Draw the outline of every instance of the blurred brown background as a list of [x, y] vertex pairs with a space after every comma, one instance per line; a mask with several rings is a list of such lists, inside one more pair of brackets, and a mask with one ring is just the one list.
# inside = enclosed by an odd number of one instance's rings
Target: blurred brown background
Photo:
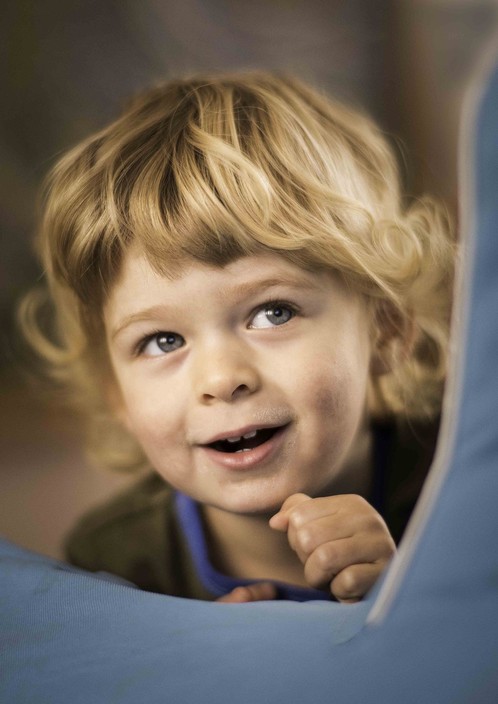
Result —
[[4, 0], [0, 12], [0, 98], [0, 240], [0, 534], [34, 550], [58, 556], [61, 536], [83, 509], [130, 480], [90, 468], [84, 460], [76, 420], [43, 399], [37, 386], [27, 382], [20, 370], [25, 358], [16, 337], [13, 315], [16, 300], [40, 275], [29, 246], [36, 223], [36, 197], [42, 177], [60, 153], [116, 115], [126, 97], [154, 80], [194, 70], [258, 67], [284, 69], [308, 79], [342, 99], [367, 109], [396, 140], [403, 161], [408, 192], [414, 195], [430, 190], [456, 206], [456, 141], [462, 95], [480, 51], [498, 27], [497, 0], [140, 0]]

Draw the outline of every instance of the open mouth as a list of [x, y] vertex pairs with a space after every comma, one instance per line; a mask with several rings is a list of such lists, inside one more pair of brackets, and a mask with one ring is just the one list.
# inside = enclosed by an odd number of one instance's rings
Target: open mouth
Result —
[[285, 426], [279, 426], [277, 427], [265, 428], [254, 430], [248, 433], [238, 437], [231, 437], [208, 444], [207, 446], [219, 452], [228, 453], [236, 453], [249, 451], [261, 445], [269, 440], [278, 432], [282, 430]]

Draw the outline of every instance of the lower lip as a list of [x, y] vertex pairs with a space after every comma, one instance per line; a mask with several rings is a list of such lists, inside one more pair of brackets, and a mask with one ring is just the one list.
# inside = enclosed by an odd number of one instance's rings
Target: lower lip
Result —
[[216, 450], [210, 447], [201, 447], [202, 451], [215, 463], [231, 470], [248, 470], [254, 468], [275, 455], [283, 444], [286, 432], [289, 426], [287, 425], [281, 428], [268, 440], [264, 443], [250, 450], [246, 451], [231, 453], [224, 453]]

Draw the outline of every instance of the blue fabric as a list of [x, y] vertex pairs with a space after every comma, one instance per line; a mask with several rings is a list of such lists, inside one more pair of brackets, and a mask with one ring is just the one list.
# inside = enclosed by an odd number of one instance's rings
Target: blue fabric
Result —
[[[203, 527], [198, 505], [193, 499], [180, 492], [175, 492], [175, 502], [178, 517], [200, 580], [205, 588], [216, 598], [227, 594], [237, 587], [252, 584], [262, 580], [237, 579], [221, 573], [214, 568], [210, 561]], [[273, 582], [277, 588], [277, 598], [302, 602], [314, 600], [331, 600], [330, 594], [324, 591], [310, 588], [305, 588], [281, 582]]]
[[273, 602], [238, 605], [198, 602], [141, 592], [131, 586], [69, 568], [4, 543], [1, 547], [0, 623], [1, 629], [0, 702], [50, 704], [158, 702], [236, 704], [312, 702], [406, 704], [494, 704], [498, 699], [498, 427], [498, 326], [495, 319], [498, 302], [498, 68], [491, 78], [478, 115], [475, 145], [475, 172], [470, 195], [476, 206], [471, 235], [476, 238], [474, 257], [467, 255], [474, 274], [469, 292], [470, 318], [460, 341], [459, 374], [453, 384], [458, 393], [450, 410], [452, 433], [447, 436], [447, 451], [438, 458], [420, 505], [428, 514], [415, 517], [414, 528], [389, 571], [382, 588], [363, 603], [347, 606], [329, 602]]
[[[247, 699], [244, 693], [246, 677], [266, 689], [287, 681], [284, 651], [291, 649], [294, 654], [290, 666], [302, 658], [300, 672], [314, 676], [328, 668], [330, 645], [346, 641], [361, 627], [368, 609], [366, 602], [346, 608], [332, 602], [309, 602], [305, 604], [282, 601], [240, 605], [228, 605], [174, 598], [145, 592], [103, 576], [96, 576], [32, 554], [2, 541], [0, 548], [2, 578], [0, 606], [1, 637], [0, 703], [72, 704], [185, 702], [259, 701], [250, 697], [251, 683], [247, 682]], [[330, 617], [333, 613], [334, 624], [331, 631]]]

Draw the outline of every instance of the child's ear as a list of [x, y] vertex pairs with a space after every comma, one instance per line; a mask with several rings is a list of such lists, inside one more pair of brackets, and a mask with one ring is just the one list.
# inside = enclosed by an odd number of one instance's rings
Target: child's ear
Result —
[[410, 356], [416, 341], [416, 328], [413, 317], [410, 313], [404, 313], [389, 301], [382, 301], [376, 304], [374, 313], [372, 343], [372, 353], [370, 367], [372, 375], [379, 376], [390, 372], [403, 360]]

